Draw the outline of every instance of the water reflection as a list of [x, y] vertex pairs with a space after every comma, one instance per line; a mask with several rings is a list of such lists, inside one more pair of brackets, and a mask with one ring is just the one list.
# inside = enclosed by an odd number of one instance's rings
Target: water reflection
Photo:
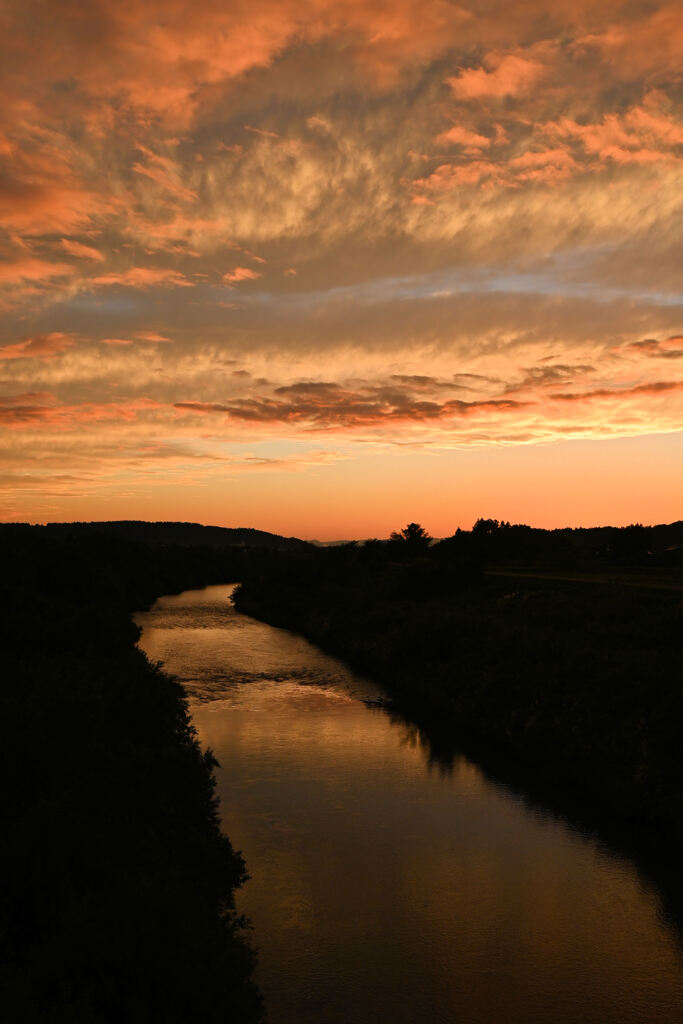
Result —
[[660, 842], [659, 837], [618, 822], [606, 822], [599, 805], [587, 803], [581, 794], [559, 790], [536, 772], [528, 770], [465, 736], [459, 738], [437, 721], [422, 717], [419, 725], [415, 720], [416, 712], [400, 709], [393, 705], [390, 713], [393, 722], [411, 738], [407, 741], [422, 748], [429, 768], [447, 776], [458, 770], [463, 761], [474, 763], [487, 779], [523, 805], [529, 815], [545, 820], [553, 818], [604, 849], [607, 854], [631, 862], [638, 871], [643, 887], [653, 889], [664, 926], [673, 930], [678, 946], [683, 947], [683, 879], [681, 875], [679, 858]]
[[251, 917], [260, 954], [259, 979], [273, 1024], [394, 1021], [537, 1022], [679, 1022], [683, 1017], [683, 962], [675, 938], [658, 917], [658, 898], [629, 861], [608, 854], [601, 846], [552, 817], [528, 808], [519, 796], [495, 783], [433, 728], [363, 704], [380, 696], [376, 688], [299, 638], [238, 615], [228, 604], [229, 587], [216, 587], [163, 599], [140, 619], [143, 649], [181, 678], [190, 692], [194, 720], [203, 743], [212, 747], [220, 761], [219, 788], [226, 830], [245, 856], [252, 880], [244, 889], [239, 908]]

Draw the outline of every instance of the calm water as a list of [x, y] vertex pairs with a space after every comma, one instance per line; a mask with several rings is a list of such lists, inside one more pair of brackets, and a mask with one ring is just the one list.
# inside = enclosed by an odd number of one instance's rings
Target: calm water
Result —
[[387, 711], [364, 705], [378, 690], [300, 638], [238, 614], [229, 602], [230, 585], [161, 598], [150, 612], [138, 615], [144, 651], [185, 683], [202, 745], [210, 745], [220, 762], [218, 779], [223, 821], [234, 846], [242, 851], [252, 878], [240, 893], [239, 909], [250, 917], [260, 961], [257, 976], [272, 1024], [394, 1024], [398, 1022], [459, 1022], [463, 1024], [680, 1024], [683, 1020], [683, 955], [652, 890], [642, 883], [634, 866], [611, 855], [563, 823], [529, 810], [519, 799], [489, 781], [464, 757], [449, 775], [431, 767], [414, 731], [392, 719]]

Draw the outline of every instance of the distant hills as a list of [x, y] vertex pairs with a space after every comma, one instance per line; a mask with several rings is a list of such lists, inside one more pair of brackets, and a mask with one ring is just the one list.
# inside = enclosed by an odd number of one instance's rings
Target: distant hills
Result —
[[190, 547], [203, 546], [215, 548], [219, 547], [268, 548], [281, 551], [294, 550], [306, 547], [306, 542], [296, 538], [282, 536], [251, 528], [227, 528], [183, 522], [167, 522], [123, 521], [55, 523], [33, 526], [24, 523], [0, 524], [0, 531], [30, 531], [62, 538], [107, 534], [132, 541], [155, 545]]
[[[23, 523], [0, 524], [0, 531], [30, 531], [58, 538], [80, 537], [107, 534], [139, 543], [164, 546], [228, 548], [233, 547], [294, 551], [309, 547], [336, 547], [355, 542], [347, 540], [309, 542], [293, 537], [287, 537], [251, 528], [228, 528], [185, 522], [153, 522], [133, 520], [57, 523], [34, 525]], [[642, 547], [651, 552], [683, 549], [683, 521], [651, 526], [634, 525], [626, 527], [605, 526], [565, 528], [549, 530], [491, 520], [479, 520], [473, 531], [482, 533], [481, 527], [488, 527], [484, 532], [516, 538], [530, 548], [560, 544], [575, 551], [598, 552], [625, 547]]]

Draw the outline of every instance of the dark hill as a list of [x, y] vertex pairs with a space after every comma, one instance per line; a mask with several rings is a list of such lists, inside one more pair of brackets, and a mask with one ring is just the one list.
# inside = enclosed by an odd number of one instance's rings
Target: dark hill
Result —
[[288, 538], [267, 532], [250, 528], [227, 528], [182, 522], [125, 521], [54, 523], [30, 527], [26, 524], [5, 524], [0, 527], [3, 531], [30, 529], [34, 533], [44, 533], [49, 536], [60, 539], [81, 537], [96, 534], [113, 534], [123, 539], [151, 545], [171, 545], [185, 547], [203, 546], [216, 548], [231, 547], [267, 548], [284, 551], [302, 549], [306, 543], [296, 538]]

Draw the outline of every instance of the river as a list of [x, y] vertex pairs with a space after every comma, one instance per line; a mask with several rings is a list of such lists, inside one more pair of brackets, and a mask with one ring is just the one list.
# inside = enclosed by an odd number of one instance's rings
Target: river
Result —
[[528, 806], [521, 797], [491, 781], [466, 757], [457, 757], [450, 772], [432, 763], [417, 731], [377, 704], [379, 689], [299, 637], [237, 613], [228, 599], [233, 587], [225, 585], [160, 598], [149, 612], [137, 614], [143, 651], [185, 684], [200, 742], [215, 752], [222, 821], [235, 847], [243, 853], [251, 879], [239, 893], [238, 909], [250, 918], [259, 959], [256, 978], [264, 996], [270, 1024], [613, 1024], [680, 1024], [683, 1019], [683, 952], [654, 888], [641, 878], [633, 863], [610, 852], [566, 822]]

